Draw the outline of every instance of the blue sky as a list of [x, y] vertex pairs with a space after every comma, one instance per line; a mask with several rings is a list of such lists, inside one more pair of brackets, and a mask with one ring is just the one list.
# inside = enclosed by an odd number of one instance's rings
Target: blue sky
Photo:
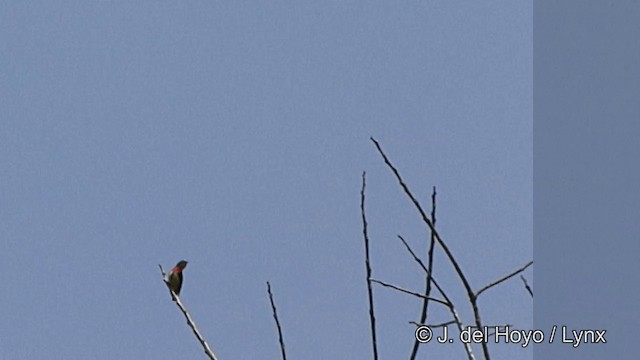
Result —
[[[376, 137], [425, 206], [433, 185], [438, 188], [438, 227], [476, 289], [533, 259], [532, 4], [506, 1], [453, 3], [281, 2], [261, 3], [68, 1], [3, 3], [0, 14], [0, 212], [1, 262], [11, 273], [0, 296], [0, 348], [5, 358], [111, 359], [116, 358], [202, 358], [202, 352], [165, 290], [157, 264], [169, 267], [182, 258], [188, 260], [182, 299], [220, 359], [279, 359], [277, 339], [264, 283], [271, 281], [290, 357], [309, 359], [370, 359], [369, 331], [359, 205], [361, 172], [368, 171], [368, 206], [374, 277], [421, 291], [421, 274], [395, 237], [399, 233], [424, 253], [426, 230], [368, 139]], [[404, 358], [410, 349], [420, 301], [382, 288], [375, 288], [381, 358]], [[533, 303], [517, 279], [483, 295], [480, 305], [487, 324], [509, 323], [526, 330], [532, 327]], [[442, 255], [436, 261], [436, 276], [464, 306], [462, 290]], [[492, 346], [495, 358], [530, 359], [533, 351], [514, 345]], [[421, 352], [438, 356], [461, 354], [461, 347], [429, 345]], [[446, 312], [434, 312], [434, 321], [448, 320]], [[468, 307], [461, 314], [471, 322]], [[533, 286], [532, 270], [526, 272]]]

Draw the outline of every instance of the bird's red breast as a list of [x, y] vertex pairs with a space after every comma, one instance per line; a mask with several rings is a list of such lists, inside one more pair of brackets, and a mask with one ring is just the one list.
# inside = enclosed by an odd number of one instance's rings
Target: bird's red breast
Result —
[[187, 261], [181, 260], [168, 274], [167, 279], [167, 283], [170, 288], [174, 291], [176, 295], [179, 295], [182, 286], [183, 278], [182, 272], [187, 265]]

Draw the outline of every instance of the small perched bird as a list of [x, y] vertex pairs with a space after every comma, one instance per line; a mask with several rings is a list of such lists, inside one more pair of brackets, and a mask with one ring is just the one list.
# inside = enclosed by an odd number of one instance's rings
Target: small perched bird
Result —
[[176, 266], [167, 274], [167, 283], [171, 290], [177, 295], [179, 295], [181, 290], [183, 279], [182, 271], [184, 270], [187, 264], [187, 261], [183, 260], [178, 262]]

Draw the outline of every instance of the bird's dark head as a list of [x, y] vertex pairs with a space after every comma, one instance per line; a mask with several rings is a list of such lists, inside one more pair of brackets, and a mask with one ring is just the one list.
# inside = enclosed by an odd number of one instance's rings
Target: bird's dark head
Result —
[[177, 263], [176, 267], [181, 269], [181, 270], [185, 268], [186, 267], [188, 262], [184, 260], [181, 260], [181, 261]]

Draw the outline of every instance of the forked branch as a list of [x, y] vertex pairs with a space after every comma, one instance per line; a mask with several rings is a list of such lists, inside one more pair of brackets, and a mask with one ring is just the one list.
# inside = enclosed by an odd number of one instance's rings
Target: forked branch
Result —
[[477, 297], [483, 292], [501, 283], [522, 272], [534, 263], [533, 262], [532, 260], [525, 265], [524, 266], [501, 278], [485, 286], [479, 290], [477, 292], [475, 296]]
[[[418, 201], [412, 193], [393, 164], [390, 161], [382, 149], [379, 143], [372, 137], [370, 139], [375, 145], [378, 151], [382, 157], [385, 163], [393, 173], [405, 193], [419, 213], [423, 221], [429, 228], [435, 240], [444, 251], [449, 261], [453, 266], [467, 293], [468, 298], [473, 310], [475, 323], [478, 328], [482, 328], [482, 323], [477, 303], [477, 299], [473, 291], [469, 282], [453, 254], [441, 237], [435, 227], [432, 221], [427, 215]], [[490, 355], [486, 342], [482, 342], [483, 353], [485, 360], [490, 360]]]

